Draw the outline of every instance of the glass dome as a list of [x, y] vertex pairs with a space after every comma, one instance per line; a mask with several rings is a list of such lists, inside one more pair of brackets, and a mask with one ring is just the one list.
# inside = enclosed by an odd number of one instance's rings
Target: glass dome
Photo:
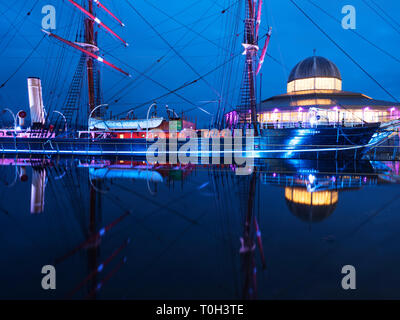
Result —
[[329, 60], [323, 57], [317, 56], [312, 56], [298, 63], [293, 69], [290, 74], [287, 85], [287, 92], [290, 93], [301, 91], [316, 90], [342, 90], [342, 80], [340, 72], [337, 66]]

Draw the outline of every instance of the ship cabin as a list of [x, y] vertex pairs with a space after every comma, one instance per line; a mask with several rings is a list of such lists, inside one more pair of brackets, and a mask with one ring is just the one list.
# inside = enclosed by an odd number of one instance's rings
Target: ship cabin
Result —
[[94, 136], [105, 135], [112, 138], [125, 139], [142, 139], [146, 138], [146, 134], [150, 138], [155, 138], [158, 134], [153, 135], [152, 130], [156, 130], [164, 132], [166, 138], [169, 138], [173, 134], [180, 132], [184, 129], [196, 129], [196, 124], [186, 119], [176, 118], [166, 119], [162, 117], [152, 117], [148, 119], [132, 119], [128, 118], [124, 119], [112, 119], [106, 120], [99, 118], [90, 118], [89, 123], [90, 135]]

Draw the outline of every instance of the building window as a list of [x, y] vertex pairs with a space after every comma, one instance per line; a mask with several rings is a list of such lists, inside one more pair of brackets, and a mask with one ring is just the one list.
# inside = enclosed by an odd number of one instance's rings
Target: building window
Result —
[[314, 77], [316, 78], [310, 78], [294, 80], [287, 84], [287, 93], [310, 90], [342, 90], [342, 80], [334, 78]]

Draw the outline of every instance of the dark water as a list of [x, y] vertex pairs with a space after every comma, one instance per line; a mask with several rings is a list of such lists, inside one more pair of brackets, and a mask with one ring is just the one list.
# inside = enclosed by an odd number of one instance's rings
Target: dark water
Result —
[[[250, 176], [237, 176], [231, 166], [168, 166], [150, 167], [139, 161], [78, 160], [40, 160], [2, 159], [0, 169], [0, 247], [1, 251], [0, 298], [150, 299], [317, 299], [400, 298], [400, 192], [399, 163], [391, 162], [359, 163], [259, 161]], [[56, 290], [42, 290], [42, 266], [50, 264], [56, 267]], [[356, 290], [342, 290], [343, 265], [353, 265], [356, 269]]]

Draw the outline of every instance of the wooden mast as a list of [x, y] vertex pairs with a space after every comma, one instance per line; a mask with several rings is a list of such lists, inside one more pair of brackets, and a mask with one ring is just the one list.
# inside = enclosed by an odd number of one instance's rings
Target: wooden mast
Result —
[[[95, 107], [95, 97], [94, 80], [93, 59], [88, 55], [86, 65], [87, 72], [88, 90], [88, 94], [89, 112], [92, 112]], [[88, 45], [86, 49], [93, 53], [94, 53], [95, 49], [97, 45], [94, 32], [94, 21], [89, 18], [85, 18], [85, 43]], [[88, 12], [93, 15], [94, 11], [93, 10], [93, 0], [88, 0]]]

